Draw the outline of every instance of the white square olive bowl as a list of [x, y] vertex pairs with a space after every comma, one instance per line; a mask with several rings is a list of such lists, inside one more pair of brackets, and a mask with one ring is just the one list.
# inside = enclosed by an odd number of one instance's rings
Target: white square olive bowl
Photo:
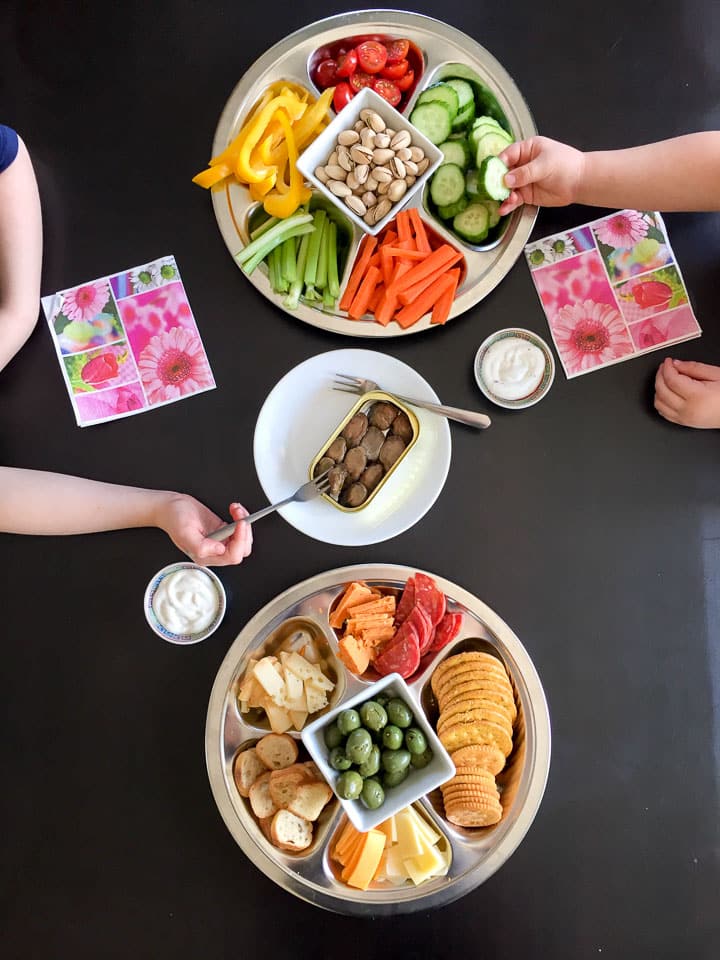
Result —
[[[374, 236], [381, 231], [425, 184], [442, 162], [443, 153], [401, 114], [370, 88], [366, 87], [361, 90], [302, 154], [297, 161], [297, 168], [316, 190], [333, 202], [350, 220], [366, 233]], [[316, 174], [317, 168], [326, 166], [333, 151], [337, 149], [338, 137], [342, 132], [352, 130], [360, 118], [361, 111], [372, 110], [382, 118], [386, 127], [396, 132], [407, 131], [411, 138], [410, 146], [420, 147], [430, 162], [427, 168], [406, 191], [402, 198], [393, 203], [389, 211], [377, 223], [369, 224], [346, 204], [343, 198], [336, 196]]]
[[421, 730], [432, 753], [432, 759], [422, 768], [411, 767], [408, 775], [402, 783], [386, 790], [384, 802], [376, 809], [367, 808], [360, 799], [338, 799], [349, 819], [360, 832], [367, 832], [449, 780], [455, 775], [455, 766], [420, 707], [415, 704], [407, 686], [399, 674], [394, 673], [385, 677], [351, 698], [344, 701], [331, 711], [304, 728], [301, 734], [302, 741], [316, 765], [335, 792], [336, 781], [341, 774], [330, 765], [329, 759], [330, 749], [326, 744], [324, 736], [325, 729], [334, 723], [339, 715], [345, 710], [356, 709], [381, 694], [404, 701], [413, 714], [413, 726]]

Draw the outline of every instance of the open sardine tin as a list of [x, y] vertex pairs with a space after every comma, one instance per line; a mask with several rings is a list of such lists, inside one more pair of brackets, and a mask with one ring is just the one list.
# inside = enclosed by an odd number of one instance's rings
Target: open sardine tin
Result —
[[[391, 395], [383, 391], [375, 390], [366, 393], [360, 396], [343, 420], [335, 429], [311, 462], [309, 469], [309, 476], [312, 480], [317, 465], [331, 445], [342, 433], [345, 428], [355, 415], [361, 412], [367, 414], [372, 405], [379, 401], [389, 403], [396, 407], [407, 416], [412, 428], [413, 435], [401, 454], [392, 466], [387, 470], [382, 478], [363, 503], [356, 507], [345, 506], [327, 494], [322, 494], [324, 498], [336, 508], [346, 513], [356, 513], [366, 508], [375, 498], [390, 478], [401, 465], [419, 437], [420, 429], [420, 423], [414, 411]], [[389, 428], [385, 431], [386, 437], [390, 432]]]

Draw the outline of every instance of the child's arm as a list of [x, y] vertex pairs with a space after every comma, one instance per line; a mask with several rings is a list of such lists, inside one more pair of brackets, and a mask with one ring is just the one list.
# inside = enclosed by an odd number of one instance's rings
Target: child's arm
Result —
[[39, 195], [31, 161], [24, 143], [20, 139], [16, 158], [0, 175], [0, 371], [5, 366], [27, 340], [38, 319], [42, 252], [42, 228]]
[[[96, 532], [125, 528], [153, 526], [163, 529], [177, 546], [198, 562], [219, 565], [238, 563], [250, 554], [253, 534], [249, 524], [240, 523], [232, 537], [222, 543], [206, 539], [205, 533], [218, 528], [224, 521], [194, 498], [184, 494], [103, 483], [76, 477], [31, 470], [2, 467], [0, 471], [0, 531], [11, 533], [61, 535]], [[235, 521], [248, 514], [239, 504], [233, 504], [229, 510]]]
[[583, 153], [567, 145], [542, 137], [536, 137], [510, 146], [500, 155], [511, 171], [506, 176], [506, 183], [513, 193], [500, 209], [503, 214], [526, 202], [547, 207], [576, 203], [605, 207], [668, 211], [703, 211], [720, 210], [720, 132], [714, 131], [688, 135], [660, 142], [622, 150]]

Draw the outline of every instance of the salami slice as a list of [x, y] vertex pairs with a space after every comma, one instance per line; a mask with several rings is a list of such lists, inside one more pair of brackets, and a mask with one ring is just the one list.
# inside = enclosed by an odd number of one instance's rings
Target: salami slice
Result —
[[416, 604], [407, 617], [405, 623], [410, 624], [417, 630], [418, 636], [420, 657], [429, 649], [433, 639], [434, 631], [433, 625], [427, 612], [420, 606]]
[[434, 635], [429, 649], [433, 652], [437, 652], [443, 648], [454, 639], [459, 633], [462, 621], [462, 614], [458, 613], [446, 613], [435, 629]]
[[415, 605], [415, 586], [414, 577], [410, 577], [407, 582], [395, 612], [395, 622], [398, 626], [403, 623]]
[[417, 670], [420, 662], [419, 641], [417, 630], [412, 624], [405, 622], [398, 630], [394, 638], [390, 641], [381, 654], [374, 662], [375, 669], [383, 676], [396, 672], [406, 679]]
[[446, 608], [445, 595], [436, 586], [433, 580], [425, 574], [415, 573], [415, 602], [422, 607], [430, 617], [433, 626], [437, 626], [443, 618]]

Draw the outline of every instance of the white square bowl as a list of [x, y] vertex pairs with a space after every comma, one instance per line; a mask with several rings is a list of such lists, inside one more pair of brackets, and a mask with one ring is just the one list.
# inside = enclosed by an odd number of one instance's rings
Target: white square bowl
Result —
[[[443, 158], [442, 152], [423, 135], [400, 113], [370, 88], [366, 87], [361, 90], [301, 155], [297, 161], [297, 168], [316, 190], [328, 198], [354, 223], [362, 230], [371, 235], [377, 235], [425, 184], [441, 163]], [[425, 172], [419, 176], [401, 199], [392, 206], [388, 214], [377, 223], [371, 226], [349, 208], [343, 201], [329, 190], [315, 175], [316, 168], [327, 164], [328, 159], [337, 146], [337, 137], [342, 131], [351, 129], [360, 118], [361, 110], [372, 109], [382, 117], [388, 127], [398, 132], [405, 130], [411, 134], [412, 144], [421, 148], [430, 162]]]
[[355, 827], [362, 832], [368, 831], [450, 779], [455, 775], [455, 766], [421, 709], [415, 707], [406, 684], [399, 674], [390, 674], [353, 697], [344, 701], [333, 710], [302, 729], [301, 739], [313, 760], [333, 789], [340, 772], [333, 769], [329, 763], [329, 750], [324, 741], [324, 729], [334, 722], [341, 711], [358, 707], [381, 693], [402, 699], [412, 711], [414, 718], [414, 725], [422, 731], [433, 754], [432, 760], [422, 769], [412, 768], [408, 776], [400, 785], [388, 789], [382, 806], [374, 810], [366, 808], [360, 799], [352, 800], [337, 798]]

